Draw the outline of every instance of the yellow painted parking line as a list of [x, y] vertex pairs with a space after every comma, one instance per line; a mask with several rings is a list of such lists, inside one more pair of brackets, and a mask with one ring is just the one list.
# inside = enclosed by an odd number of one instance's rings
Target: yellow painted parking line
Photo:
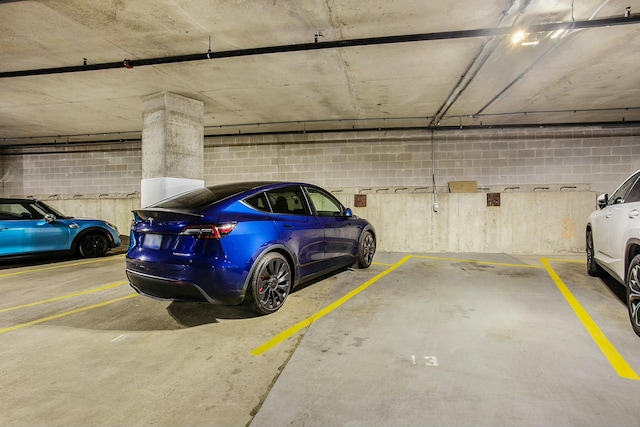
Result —
[[291, 327], [251, 351], [251, 355], [261, 355], [290, 337], [294, 335], [301, 330], [333, 311], [352, 298], [385, 276], [398, 268], [411, 258], [411, 255], [407, 255], [387, 269], [367, 281], [349, 293], [313, 315]]
[[549, 263], [549, 259], [541, 258], [542, 263], [560, 291], [593, 339], [619, 376], [625, 378], [635, 380], [640, 380], [639, 376], [631, 367], [608, 339], [588, 313], [581, 305]]
[[0, 334], [12, 331], [26, 327], [38, 324], [57, 319], [71, 315], [101, 307], [117, 302], [132, 298], [138, 295], [134, 293], [126, 296], [114, 299], [100, 303], [89, 306], [83, 307], [65, 312], [27, 322], [25, 323], [17, 324], [13, 326], [5, 328], [0, 328]]
[[550, 262], [556, 262], [575, 263], [586, 264], [586, 260], [565, 259], [560, 258], [544, 258]]
[[122, 281], [100, 287], [87, 290], [75, 293], [52, 298], [31, 303], [18, 306], [11, 307], [0, 309], [0, 313], [31, 307], [52, 302], [66, 299], [89, 294], [106, 290], [130, 283], [127, 281]]
[[463, 263], [473, 263], [481, 265], [487, 265], [509, 267], [515, 267], [530, 268], [539, 269], [543, 268], [542, 266], [527, 264], [503, 263], [497, 262], [493, 262], [474, 260], [452, 258], [442, 257], [429, 256], [415, 255], [411, 255], [411, 257], [421, 259], [429, 259], [441, 261], [449, 261]]
[[32, 273], [64, 268], [77, 266], [100, 262], [103, 262], [115, 259], [119, 259], [125, 256], [124, 254], [83, 261], [70, 264], [61, 264], [53, 266], [44, 267], [38, 268], [28, 269], [15, 272], [5, 273], [0, 273], [0, 278]]
[[384, 263], [376, 262], [372, 262], [372, 265], [387, 266], [392, 266], [395, 264], [389, 263]]

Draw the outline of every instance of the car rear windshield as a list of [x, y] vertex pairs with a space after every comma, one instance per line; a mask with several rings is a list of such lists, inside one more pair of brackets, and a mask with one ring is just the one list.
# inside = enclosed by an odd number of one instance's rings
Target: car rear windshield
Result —
[[174, 197], [164, 200], [150, 207], [156, 208], [191, 210], [195, 210], [200, 209], [250, 189], [256, 187], [257, 183], [238, 183], [236, 184], [231, 184], [207, 187], [178, 195]]

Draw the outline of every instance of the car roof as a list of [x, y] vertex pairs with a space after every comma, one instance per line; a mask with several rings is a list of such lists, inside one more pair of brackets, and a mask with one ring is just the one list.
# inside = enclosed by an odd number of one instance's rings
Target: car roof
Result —
[[238, 182], [219, 184], [206, 187], [211, 189], [218, 188], [223, 188], [232, 189], [238, 193], [242, 192], [272, 185], [279, 183], [275, 181], [247, 181], [245, 182]]
[[241, 197], [245, 197], [245, 195], [255, 193], [255, 192], [266, 191], [287, 186], [307, 186], [317, 188], [321, 188], [316, 185], [302, 182], [284, 181], [249, 181], [245, 182], [237, 182], [205, 187], [212, 190], [223, 188], [237, 196], [242, 195]]
[[0, 198], [0, 203], [5, 203], [3, 204], [10, 203], [22, 203], [26, 202], [31, 203], [39, 201], [35, 199], [15, 198]]
[[239, 182], [220, 184], [212, 186], [208, 186], [207, 188], [218, 188], [222, 187], [235, 189], [239, 192], [250, 190], [254, 190], [266, 188], [274, 186], [303, 185], [315, 186], [307, 183], [296, 182], [282, 181], [247, 181], [245, 182]]

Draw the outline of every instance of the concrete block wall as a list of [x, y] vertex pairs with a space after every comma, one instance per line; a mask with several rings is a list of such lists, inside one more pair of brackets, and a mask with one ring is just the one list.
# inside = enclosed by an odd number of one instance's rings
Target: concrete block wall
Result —
[[3, 161], [6, 178], [3, 183], [3, 197], [37, 195], [82, 196], [93, 195], [128, 194], [140, 191], [141, 169], [141, 156], [140, 143], [116, 143], [114, 144], [87, 144], [67, 145], [63, 144], [41, 147], [0, 149], [0, 155]]
[[208, 185], [243, 180], [267, 179], [308, 181], [331, 188], [433, 187], [433, 172], [436, 187], [445, 189], [450, 181], [475, 180], [481, 188], [501, 187], [514, 187], [519, 190], [531, 190], [541, 186], [569, 186], [578, 184], [598, 192], [611, 192], [625, 178], [640, 168], [640, 128], [600, 128], [579, 127], [571, 128], [449, 130], [432, 132], [428, 130], [386, 131], [363, 131], [328, 133], [240, 136], [208, 138], [205, 142], [205, 180]]
[[[362, 215], [371, 219], [381, 231], [380, 250], [433, 251], [464, 251], [485, 250], [490, 252], [551, 253], [582, 250], [582, 222], [594, 206], [596, 193], [611, 192], [625, 178], [640, 167], [640, 127], [577, 127], [573, 128], [512, 129], [366, 131], [208, 137], [204, 144], [204, 172], [206, 185], [243, 180], [299, 180], [318, 184], [346, 197], [345, 204], [353, 205], [353, 193], [370, 193], [372, 202], [393, 210], [394, 216], [369, 207]], [[139, 207], [141, 168], [140, 142], [115, 144], [57, 145], [42, 147], [0, 148], [2, 171], [2, 197], [31, 196], [48, 200], [68, 214], [97, 216], [114, 222], [123, 234], [127, 233], [132, 209]], [[448, 181], [476, 180], [481, 192], [474, 194], [446, 194]], [[496, 209], [486, 207], [485, 192], [501, 192], [504, 206]], [[434, 176], [441, 209], [437, 215], [431, 211]], [[572, 226], [576, 240], [556, 231]], [[406, 230], [397, 234], [397, 220], [403, 218]], [[569, 192], [575, 193], [570, 206], [562, 202]], [[481, 240], [467, 240], [474, 233], [482, 236]], [[425, 233], [421, 239], [408, 239], [420, 232]], [[568, 211], [573, 205], [581, 207], [579, 211]], [[547, 217], [555, 218], [552, 224], [542, 220]]]

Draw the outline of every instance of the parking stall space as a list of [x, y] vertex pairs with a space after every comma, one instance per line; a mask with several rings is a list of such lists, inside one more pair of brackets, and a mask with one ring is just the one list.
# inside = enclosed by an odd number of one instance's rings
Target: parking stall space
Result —
[[156, 425], [568, 425], [637, 425], [635, 396], [640, 392], [640, 343], [630, 327], [623, 299], [615, 282], [589, 277], [579, 256], [554, 258], [500, 254], [415, 254], [379, 252], [369, 270], [346, 269], [293, 291], [284, 307], [272, 315], [258, 316], [243, 308], [190, 303], [169, 303], [138, 296], [126, 283], [123, 253], [92, 260], [62, 259], [52, 263], [1, 264], [0, 285], [4, 297], [0, 303], [0, 425]]
[[586, 276], [584, 262], [573, 259], [517, 258], [506, 255], [455, 254], [448, 256], [386, 256], [389, 268], [397, 268], [367, 291], [356, 296], [340, 310], [313, 325], [308, 331], [251, 425], [605, 425], [637, 425], [636, 397], [640, 389], [640, 344], [628, 323], [624, 304], [601, 281]]
[[287, 310], [267, 317], [259, 317], [242, 308], [190, 303], [169, 303], [138, 296], [126, 282], [123, 253], [94, 260], [63, 260], [53, 263], [20, 266], [4, 263], [0, 272], [0, 287], [4, 296], [0, 308], [0, 357], [3, 361], [0, 378], [0, 425], [58, 425], [62, 426], [117, 425], [246, 425], [298, 342], [298, 336], [259, 357], [251, 355], [251, 350], [294, 323], [313, 314], [324, 304], [328, 289], [337, 282], [361, 281], [360, 272], [347, 272], [339, 277], [332, 277], [295, 292], [287, 302]]

